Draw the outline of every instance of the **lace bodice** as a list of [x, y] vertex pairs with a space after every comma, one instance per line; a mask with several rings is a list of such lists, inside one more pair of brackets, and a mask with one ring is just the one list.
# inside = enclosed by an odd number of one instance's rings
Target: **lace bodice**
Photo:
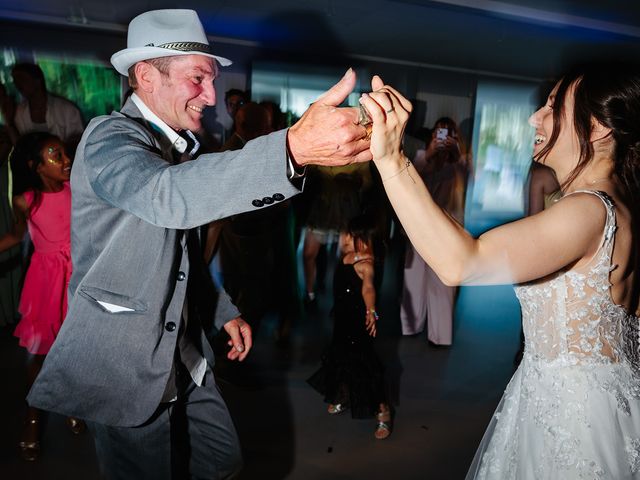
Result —
[[613, 202], [604, 192], [580, 191], [596, 195], [603, 201], [607, 211], [607, 217], [602, 242], [594, 257], [586, 264], [574, 269], [559, 272], [541, 280], [517, 286], [515, 290], [522, 307], [523, 327], [526, 339], [526, 354], [531, 360], [556, 363], [560, 366], [584, 364], [602, 364], [628, 362], [636, 373], [640, 372], [638, 318], [628, 314], [624, 308], [614, 303], [611, 296], [609, 274], [617, 267], [611, 263], [616, 229], [616, 218]]

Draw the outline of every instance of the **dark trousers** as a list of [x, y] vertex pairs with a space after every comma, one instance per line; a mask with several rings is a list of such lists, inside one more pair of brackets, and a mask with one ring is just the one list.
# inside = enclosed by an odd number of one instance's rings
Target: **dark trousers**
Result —
[[113, 427], [89, 422], [89, 428], [93, 435], [102, 472], [107, 480], [178, 480], [197, 479], [218, 480], [234, 478], [240, 470], [242, 463], [239, 441], [229, 413], [215, 382], [211, 369], [207, 368], [203, 384], [200, 388], [192, 382], [178, 393], [178, 399], [174, 402], [163, 404], [145, 424], [137, 427]]

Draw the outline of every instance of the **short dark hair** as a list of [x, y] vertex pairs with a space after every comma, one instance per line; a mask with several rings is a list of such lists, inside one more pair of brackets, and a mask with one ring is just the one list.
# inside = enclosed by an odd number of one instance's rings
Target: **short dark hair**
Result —
[[245, 91], [235, 88], [233, 88], [225, 92], [225, 103], [232, 96], [241, 96], [246, 102], [247, 98], [247, 94]]
[[19, 73], [24, 73], [32, 78], [41, 82], [42, 87], [46, 89], [46, 84], [44, 74], [42, 70], [39, 65], [31, 63], [24, 62], [20, 62], [13, 65], [12, 70], [12, 74]]

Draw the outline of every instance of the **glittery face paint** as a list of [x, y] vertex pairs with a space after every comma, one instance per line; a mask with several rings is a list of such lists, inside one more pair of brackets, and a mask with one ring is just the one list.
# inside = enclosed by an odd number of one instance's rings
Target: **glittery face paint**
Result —
[[53, 165], [59, 165], [63, 163], [63, 155], [64, 153], [61, 148], [50, 147], [47, 148], [47, 154], [46, 161]]

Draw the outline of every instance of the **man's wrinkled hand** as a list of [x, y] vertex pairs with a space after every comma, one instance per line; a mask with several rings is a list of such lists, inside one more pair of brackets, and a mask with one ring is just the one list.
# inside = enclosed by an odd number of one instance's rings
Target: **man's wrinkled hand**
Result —
[[244, 321], [241, 317], [237, 317], [224, 324], [225, 331], [229, 334], [230, 338], [227, 343], [231, 347], [227, 355], [227, 359], [242, 361], [246, 358], [252, 346], [252, 333], [250, 325]]
[[356, 162], [368, 161], [373, 158], [369, 150], [370, 142], [366, 128], [359, 123], [360, 112], [358, 107], [337, 108], [354, 89], [356, 82], [356, 76], [353, 70], [349, 69], [341, 80], [313, 103], [297, 123], [290, 128], [287, 134], [288, 149], [293, 161], [299, 166], [310, 164], [326, 166], [338, 166]]

